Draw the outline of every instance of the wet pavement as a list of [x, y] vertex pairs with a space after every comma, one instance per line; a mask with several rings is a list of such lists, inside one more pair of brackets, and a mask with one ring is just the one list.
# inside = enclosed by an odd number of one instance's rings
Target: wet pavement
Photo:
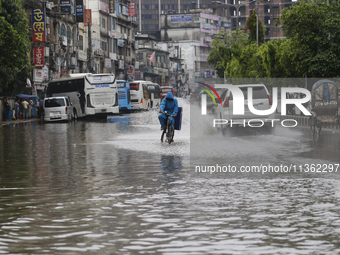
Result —
[[[200, 122], [190, 121], [189, 105], [181, 99], [180, 104], [184, 109], [182, 130], [175, 133], [175, 143], [169, 144], [159, 142], [161, 134], [156, 111], [126, 114], [105, 120], [82, 120], [66, 123], [47, 123], [37, 121], [0, 126], [0, 212], [0, 253], [19, 254], [130, 254], [144, 253], [161, 254], [312, 254], [338, 254], [340, 250], [340, 184], [338, 175], [334, 172], [316, 176], [310, 173], [283, 175], [267, 175], [263, 177], [256, 175], [192, 175], [194, 164], [227, 163], [236, 165], [269, 163], [274, 164], [339, 163], [339, 134], [335, 132], [326, 132], [317, 140], [311, 138], [307, 130], [302, 128], [294, 130], [277, 129], [274, 134], [248, 133], [240, 132], [226, 138], [208, 127], [199, 139], [205, 143], [205, 148], [193, 148], [193, 139], [190, 135], [190, 125], [205, 125]], [[229, 146], [217, 147], [221, 141]]]

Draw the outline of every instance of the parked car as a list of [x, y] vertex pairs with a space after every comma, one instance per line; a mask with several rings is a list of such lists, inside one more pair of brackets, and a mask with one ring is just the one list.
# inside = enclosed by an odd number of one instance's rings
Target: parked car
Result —
[[253, 104], [254, 108], [260, 110], [264, 110], [269, 109], [272, 103], [272, 99], [265, 85], [263, 84], [249, 84], [245, 85], [234, 85], [241, 89], [243, 93], [244, 97], [244, 115], [233, 115], [233, 96], [230, 90], [226, 89], [221, 95], [222, 105], [218, 104], [215, 110], [216, 118], [223, 119], [229, 122], [220, 126], [222, 128], [222, 132], [225, 132], [229, 127], [242, 126], [248, 126], [248, 121], [251, 120], [251, 125], [262, 125], [262, 121], [264, 127], [271, 127], [272, 123], [269, 115], [261, 116], [253, 114], [248, 107], [248, 94], [247, 92], [249, 87], [252, 87], [253, 91]]
[[44, 105], [43, 103], [44, 113], [44, 121], [60, 121], [64, 120], [69, 121], [72, 119], [72, 104], [69, 99], [68, 97], [49, 97], [44, 99]]

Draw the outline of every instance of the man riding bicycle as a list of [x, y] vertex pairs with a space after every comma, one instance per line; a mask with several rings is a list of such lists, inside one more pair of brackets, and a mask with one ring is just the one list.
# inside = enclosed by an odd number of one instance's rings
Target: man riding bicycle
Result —
[[[177, 99], [174, 98], [172, 92], [168, 92], [166, 96], [162, 101], [160, 107], [160, 113], [161, 113], [158, 117], [161, 125], [161, 129], [163, 130], [166, 129], [166, 124], [167, 116], [163, 113], [166, 111], [168, 111], [166, 112], [172, 116], [170, 116], [171, 124], [174, 125], [175, 123], [175, 119], [173, 118], [177, 115], [178, 111], [178, 104]], [[174, 131], [172, 130], [171, 130], [172, 132]]]

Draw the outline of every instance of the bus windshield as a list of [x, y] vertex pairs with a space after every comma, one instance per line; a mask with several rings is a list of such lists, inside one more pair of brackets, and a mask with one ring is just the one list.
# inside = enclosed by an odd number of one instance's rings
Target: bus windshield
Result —
[[172, 89], [170, 88], [163, 88], [161, 89], [162, 93], [171, 92], [172, 92]]
[[138, 91], [139, 89], [139, 83], [131, 83], [130, 85], [130, 89], [133, 90], [134, 90]]
[[117, 87], [120, 88], [126, 88], [126, 82], [117, 82]]

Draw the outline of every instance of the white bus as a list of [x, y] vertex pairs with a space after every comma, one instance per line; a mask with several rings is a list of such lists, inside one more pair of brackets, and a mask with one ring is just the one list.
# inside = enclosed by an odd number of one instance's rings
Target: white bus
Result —
[[138, 80], [136, 81], [130, 82], [130, 86], [131, 106], [131, 110], [149, 110], [150, 108], [150, 103], [149, 92], [147, 88], [147, 84], [151, 84], [151, 82]]
[[61, 79], [53, 80], [49, 82], [46, 93], [46, 97], [64, 96], [68, 96], [72, 103], [72, 117], [75, 119], [86, 116], [93, 115], [99, 116], [100, 115], [105, 115], [119, 113], [118, 92], [115, 74], [101, 74], [81, 73], [79, 74], [74, 74], [64, 75]]

